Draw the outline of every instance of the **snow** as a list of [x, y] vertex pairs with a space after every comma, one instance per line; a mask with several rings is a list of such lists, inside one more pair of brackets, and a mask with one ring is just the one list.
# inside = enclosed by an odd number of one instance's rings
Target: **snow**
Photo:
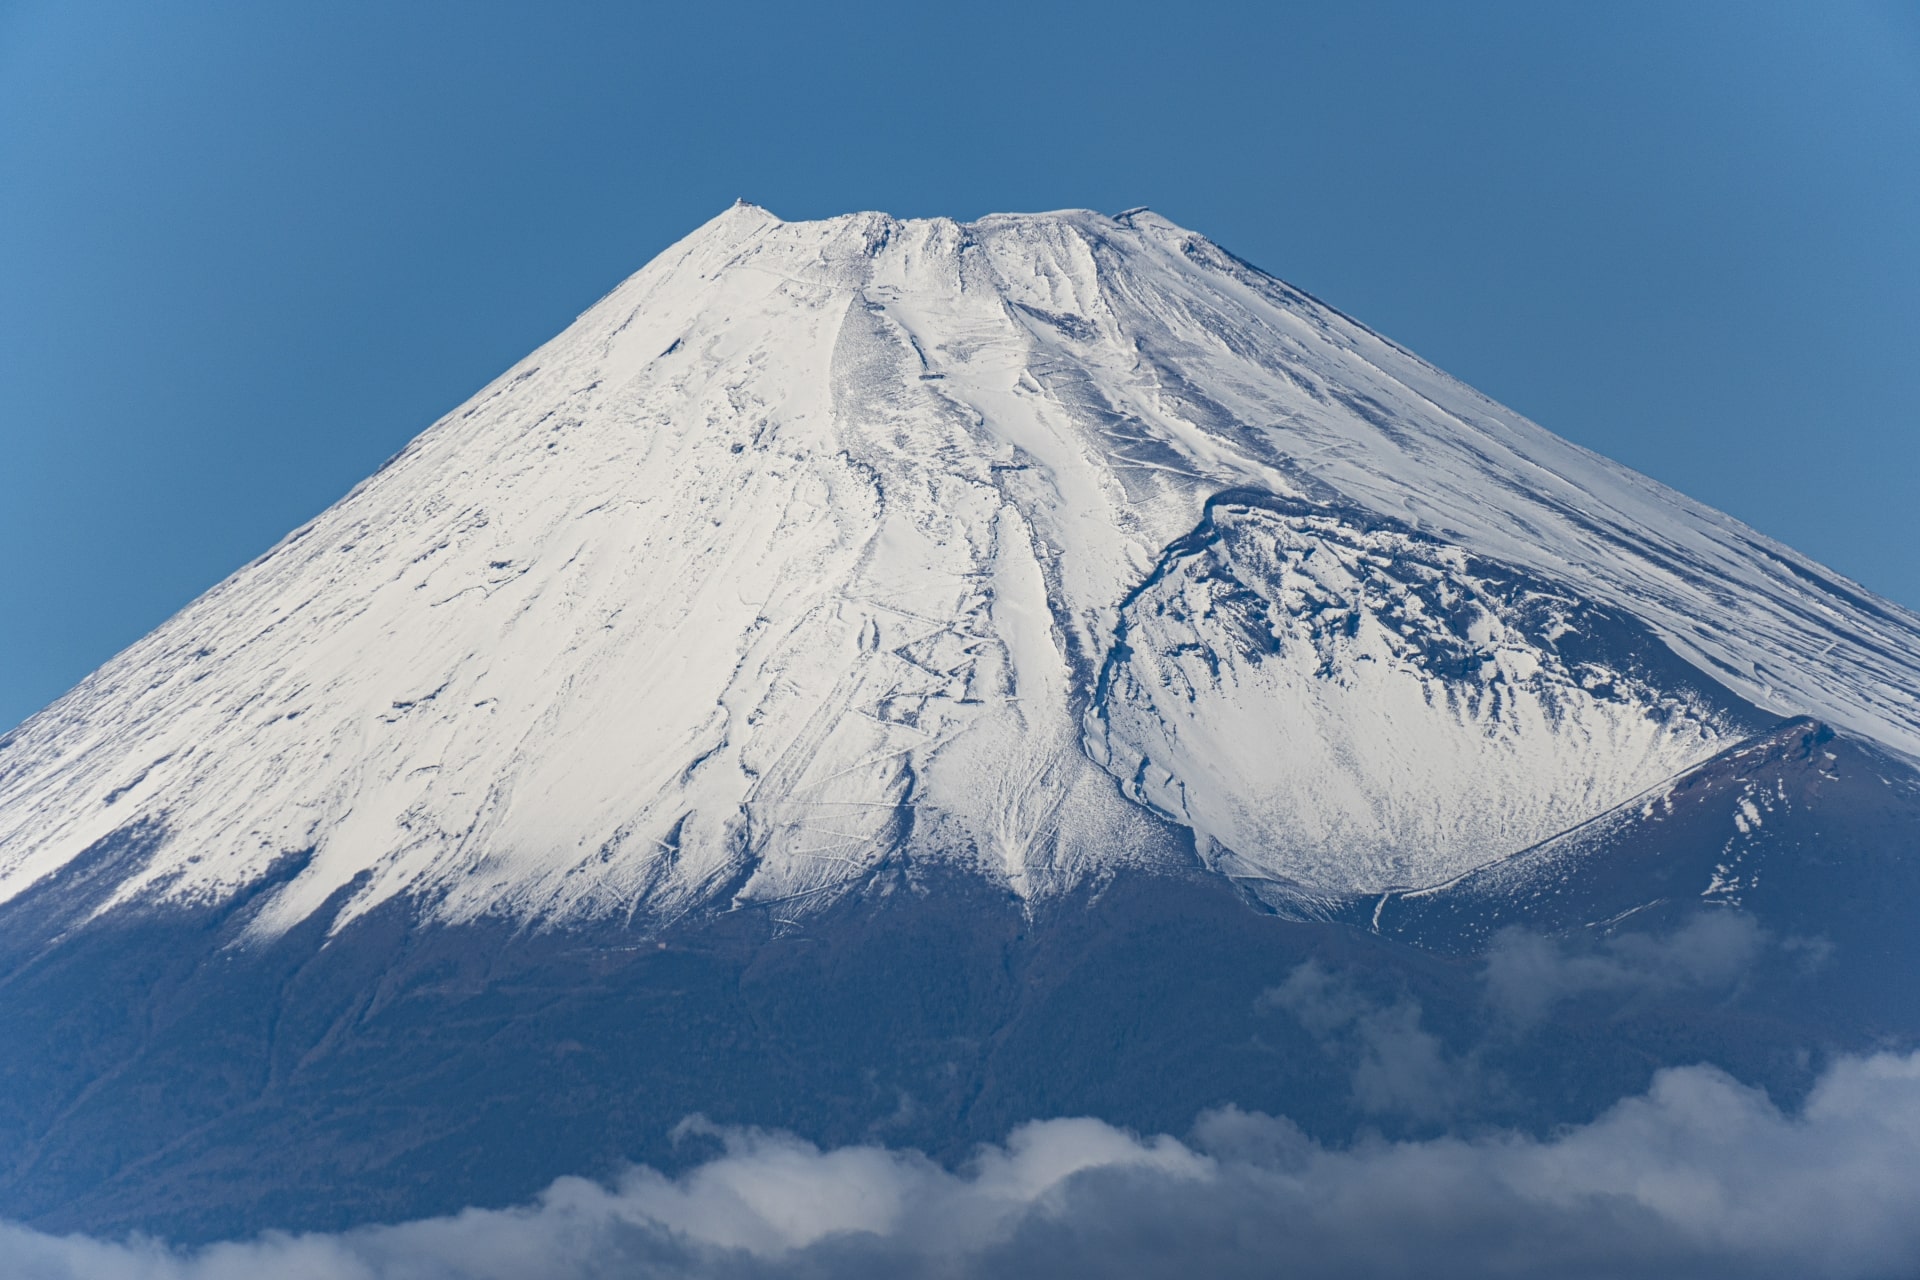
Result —
[[[1496, 726], [1412, 663], [1338, 688], [1292, 663], [1242, 664], [1181, 709], [1155, 693], [1109, 709], [1092, 706], [1131, 597], [1166, 567], [1217, 493], [1239, 488], [1388, 515], [1425, 540], [1405, 563], [1454, 567], [1429, 589], [1470, 593], [1492, 565], [1514, 566], [1577, 597], [1639, 617], [1712, 678], [1774, 712], [1810, 713], [1909, 756], [1920, 755], [1920, 620], [1732, 520], [1537, 428], [1364, 328], [1147, 211], [899, 221], [876, 213], [796, 224], [739, 204], [663, 254], [331, 507], [0, 742], [0, 901], [15, 896], [135, 820], [161, 821], [171, 836], [110, 901], [204, 902], [232, 894], [289, 853], [312, 856], [255, 922], [271, 934], [346, 892], [338, 922], [403, 893], [450, 919], [497, 911], [544, 920], [751, 900], [803, 912], [902, 854], [949, 861], [1038, 896], [1165, 852], [1161, 812], [1190, 825], [1209, 856], [1334, 892], [1434, 881], [1646, 787], [1726, 736], [1707, 709], [1675, 726], [1648, 719], [1661, 691], [1621, 702], [1554, 657], [1556, 640], [1488, 607], [1458, 643], [1480, 646], [1480, 680], [1520, 700]], [[1335, 655], [1350, 676], [1400, 650], [1382, 611], [1363, 601], [1364, 634]]]
[[1126, 650], [1108, 664], [1109, 694], [1088, 727], [1098, 755], [1136, 798], [1206, 836], [1205, 847], [1228, 850], [1232, 873], [1329, 893], [1376, 892], [1454, 877], [1488, 861], [1490, 852], [1523, 849], [1621, 803], [1747, 736], [1745, 727], [1691, 690], [1663, 687], [1652, 672], [1597, 669], [1567, 637], [1596, 643], [1615, 622], [1403, 531], [1359, 528], [1337, 515], [1235, 504], [1216, 507], [1205, 545], [1183, 547], [1124, 609]]

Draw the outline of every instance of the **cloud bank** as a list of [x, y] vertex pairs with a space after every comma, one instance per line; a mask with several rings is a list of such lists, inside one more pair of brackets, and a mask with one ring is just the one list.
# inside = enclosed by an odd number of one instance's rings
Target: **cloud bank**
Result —
[[1794, 1115], [1709, 1066], [1671, 1069], [1591, 1123], [1542, 1140], [1514, 1134], [1325, 1148], [1284, 1120], [1230, 1109], [1203, 1115], [1187, 1139], [1138, 1137], [1091, 1119], [1030, 1123], [952, 1172], [915, 1152], [863, 1146], [824, 1151], [786, 1135], [715, 1129], [723, 1153], [677, 1178], [636, 1167], [613, 1186], [563, 1178], [531, 1205], [329, 1235], [276, 1236], [182, 1252], [151, 1241], [108, 1242], [0, 1226], [0, 1255], [18, 1280], [479, 1280], [756, 1280], [763, 1277], [1396, 1276], [1768, 1276], [1868, 1278], [1920, 1274], [1920, 1053], [1839, 1059]]

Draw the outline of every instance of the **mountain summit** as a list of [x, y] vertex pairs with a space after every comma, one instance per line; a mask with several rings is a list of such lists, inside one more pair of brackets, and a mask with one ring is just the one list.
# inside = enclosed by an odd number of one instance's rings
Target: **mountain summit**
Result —
[[119, 832], [145, 833], [98, 909], [139, 901], [216, 901], [281, 875], [254, 928], [281, 933], [350, 886], [338, 923], [402, 894], [449, 918], [674, 915], [715, 902], [816, 904], [856, 886], [899, 850], [964, 866], [1031, 898], [1178, 853], [1168, 827], [1187, 829], [1209, 865], [1308, 895], [1429, 885], [1539, 842], [1710, 756], [1754, 728], [1754, 710], [1818, 716], [1909, 755], [1920, 753], [1920, 622], [1726, 517], [1550, 435], [1314, 300], [1146, 210], [901, 221], [874, 213], [792, 224], [742, 203], [671, 248], [338, 502], [0, 743], [0, 896], [15, 896]]
[[[1915, 1034], [1912, 843], [1920, 824], [1920, 619], [1715, 511], [1549, 434], [1346, 317], [1148, 211], [789, 223], [743, 203], [665, 252], [342, 499], [0, 741], [1, 1212], [51, 1228], [214, 1233], [361, 1222], [525, 1198], [551, 1178], [654, 1157], [686, 1114], [794, 1129], [817, 1141], [902, 1140], [948, 1154], [1030, 1117], [1079, 1113], [1167, 1128], [1228, 1101], [1331, 1131], [1480, 1097], [1488, 1122], [1557, 1124], [1642, 1087], [1654, 1065], [1709, 1057], [1772, 1087], [1805, 1087], [1809, 1045], [1875, 1046]], [[1526, 1022], [1458, 1055], [1487, 1087], [1347, 1088], [1343, 1055], [1445, 1064], [1421, 1007], [1465, 1037], [1502, 1008], [1486, 984], [1517, 930], [1537, 933], [1528, 974], [1566, 972]]]

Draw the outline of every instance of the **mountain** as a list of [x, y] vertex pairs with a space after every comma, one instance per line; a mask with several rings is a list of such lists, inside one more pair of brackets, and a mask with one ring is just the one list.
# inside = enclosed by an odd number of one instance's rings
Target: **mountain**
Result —
[[[691, 1111], [838, 1140], [877, 1134], [953, 1153], [1026, 1117], [1080, 1112], [1168, 1127], [1223, 1101], [1286, 1112], [1312, 1127], [1429, 1123], [1432, 1108], [1371, 1105], [1342, 1082], [1371, 1022], [1308, 1013], [1302, 975], [1331, 974], [1385, 1009], [1417, 1009], [1482, 1084], [1447, 1096], [1502, 1123], [1547, 1124], [1593, 1112], [1660, 1063], [1707, 1056], [1781, 1089], [1810, 1079], [1805, 1047], [1881, 1044], [1920, 1032], [1902, 982], [1920, 761], [1920, 619], [1723, 515], [1547, 433], [1323, 304], [1147, 211], [788, 223], [743, 203], [668, 250], [343, 498], [0, 741], [0, 1077], [0, 1214], [62, 1229], [151, 1228], [188, 1236], [363, 1221], [522, 1198], [552, 1177], [675, 1155], [666, 1134]], [[1515, 1005], [1500, 984], [1525, 946], [1538, 966], [1626, 976], [1533, 996], [1525, 1036], [1469, 1053]]]

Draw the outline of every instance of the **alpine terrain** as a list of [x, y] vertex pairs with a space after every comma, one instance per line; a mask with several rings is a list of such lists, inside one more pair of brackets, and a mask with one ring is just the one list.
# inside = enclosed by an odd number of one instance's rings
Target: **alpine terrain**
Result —
[[1287, 1115], [1320, 1136], [1429, 1132], [1446, 1117], [1538, 1128], [1586, 1118], [1666, 1064], [1706, 1060], [1790, 1098], [1830, 1053], [1920, 1041], [1912, 904], [1920, 899], [1920, 619], [1728, 517], [1550, 434], [1336, 311], [1146, 210], [903, 221], [873, 213], [796, 224], [740, 203], [661, 255], [338, 501], [0, 742], [0, 1215], [50, 1230], [155, 1230], [180, 1238], [369, 1222], [524, 1199], [556, 1176], [696, 1158], [677, 1123], [689, 1115], [956, 1154], [1026, 1118], [1081, 1114], [1169, 1129], [1223, 1103]]

